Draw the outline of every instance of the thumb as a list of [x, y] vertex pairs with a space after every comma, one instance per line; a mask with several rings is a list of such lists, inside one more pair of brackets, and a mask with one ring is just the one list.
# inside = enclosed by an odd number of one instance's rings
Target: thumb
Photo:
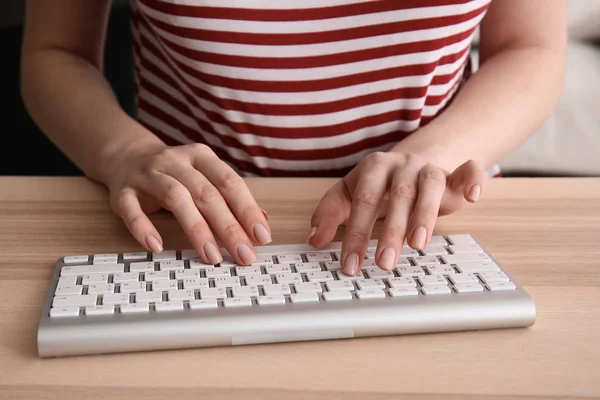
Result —
[[463, 205], [465, 199], [469, 202], [474, 203], [478, 201], [484, 189], [487, 177], [486, 171], [474, 161], [470, 160], [460, 166], [452, 173], [447, 178], [447, 186], [440, 209], [440, 215], [445, 215], [453, 213], [459, 210]]
[[316, 248], [324, 247], [332, 241], [340, 225], [346, 222], [350, 214], [351, 204], [351, 199], [343, 180], [341, 180], [326, 192], [313, 214], [311, 221], [311, 231], [308, 238], [309, 244]]

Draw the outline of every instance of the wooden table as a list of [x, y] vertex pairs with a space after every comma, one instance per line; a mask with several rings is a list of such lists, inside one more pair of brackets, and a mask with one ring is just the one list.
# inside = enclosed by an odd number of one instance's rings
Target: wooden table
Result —
[[[105, 189], [80, 178], [0, 178], [0, 399], [160, 399], [165, 398], [256, 399], [397, 399], [401, 393], [405, 399], [539, 398], [600, 398], [600, 179], [501, 179], [492, 181], [480, 204], [465, 208], [461, 213], [440, 219], [436, 234], [467, 232], [474, 233], [528, 291], [537, 303], [538, 319], [533, 328], [315, 342], [49, 359], [38, 359], [36, 351], [36, 330], [54, 261], [63, 254], [87, 252], [120, 252], [139, 248], [120, 221], [110, 212]], [[259, 203], [268, 210], [276, 243], [305, 241], [310, 214], [324, 191], [332, 184], [333, 180], [256, 180], [248, 181]], [[152, 216], [169, 248], [189, 248], [189, 244], [173, 218], [165, 213]]]

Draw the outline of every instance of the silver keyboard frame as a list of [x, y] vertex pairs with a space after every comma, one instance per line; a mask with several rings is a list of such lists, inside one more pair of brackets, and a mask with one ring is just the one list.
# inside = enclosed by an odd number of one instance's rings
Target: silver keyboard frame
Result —
[[[536, 309], [533, 299], [487, 250], [474, 238], [481, 247], [516, 286], [516, 290], [457, 294], [425, 295], [410, 297], [390, 297], [387, 293], [385, 298], [342, 301], [307, 303], [292, 303], [288, 301], [283, 305], [253, 305], [249, 307], [192, 310], [187, 307], [182, 311], [160, 312], [151, 311], [146, 314], [123, 314], [116, 312], [112, 315], [50, 318], [49, 314], [61, 269], [64, 265], [61, 258], [56, 264], [38, 329], [37, 343], [39, 357], [53, 357], [160, 350], [334, 339], [509, 328], [523, 328], [535, 324]], [[303, 253], [318, 251], [339, 251], [342, 243], [336, 242], [323, 249], [316, 250], [303, 244], [262, 246], [256, 248], [258, 254]], [[368, 247], [376, 247], [376, 240], [371, 240]]]

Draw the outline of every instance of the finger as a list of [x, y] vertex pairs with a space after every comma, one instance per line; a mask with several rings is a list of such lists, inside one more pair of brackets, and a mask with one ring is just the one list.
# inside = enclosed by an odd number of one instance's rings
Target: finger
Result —
[[326, 193], [315, 210], [311, 219], [311, 229], [308, 239], [310, 245], [316, 248], [323, 247], [332, 241], [337, 231], [338, 227], [346, 221], [348, 217], [350, 208], [350, 200], [347, 189], [341, 179], [330, 189]]
[[[224, 246], [234, 258], [239, 265], [248, 265], [254, 262], [256, 258], [255, 250], [252, 241], [231, 211], [218, 189], [201, 173], [190, 166], [171, 165], [168, 172], [171, 176], [182, 184], [190, 193], [196, 208], [212, 228], [216, 236], [220, 239]], [[262, 212], [258, 209], [261, 218], [263, 218]]]
[[463, 164], [447, 177], [447, 189], [444, 195], [440, 212], [442, 216], [456, 211], [461, 208], [465, 200], [473, 203], [479, 200], [484, 189], [487, 177], [485, 170], [472, 160]]
[[265, 245], [271, 242], [271, 231], [266, 216], [266, 212], [259, 207], [252, 194], [245, 182], [230, 166], [215, 157], [206, 157], [202, 155], [195, 155], [193, 161], [193, 166], [204, 175], [223, 197], [229, 208], [246, 233], [256, 244]]
[[428, 244], [435, 226], [438, 217], [440, 205], [443, 198], [446, 187], [446, 175], [442, 170], [432, 165], [427, 165], [419, 172], [418, 189], [418, 194], [407, 231], [408, 235], [408, 243], [413, 249], [420, 250], [424, 249]]
[[365, 256], [374, 225], [379, 215], [381, 203], [386, 192], [388, 181], [388, 167], [383, 163], [372, 163], [365, 171], [359, 179], [352, 197], [351, 211], [342, 245], [342, 269], [348, 275], [354, 275], [359, 269]]
[[392, 173], [391, 182], [389, 190], [389, 198], [388, 209], [376, 251], [376, 262], [379, 267], [386, 270], [390, 270], [394, 268], [403, 248], [407, 232], [407, 228], [417, 195], [417, 189], [419, 168], [410, 164], [396, 169]]
[[118, 216], [122, 218], [126, 226], [132, 235], [143, 247], [152, 252], [159, 253], [163, 251], [163, 242], [161, 237], [157, 230], [148, 217], [143, 211], [135, 191], [131, 189], [126, 189], [111, 197], [112, 208]]
[[188, 189], [177, 180], [170, 176], [161, 173], [157, 173], [142, 182], [140, 189], [157, 199], [165, 208], [171, 211], [181, 226], [192, 245], [201, 257], [205, 263], [214, 264], [219, 264], [222, 260], [222, 256], [214, 237], [208, 224], [198, 210]]

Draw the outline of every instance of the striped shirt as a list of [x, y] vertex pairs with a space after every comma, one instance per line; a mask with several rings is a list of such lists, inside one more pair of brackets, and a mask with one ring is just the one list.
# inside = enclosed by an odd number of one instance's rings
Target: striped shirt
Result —
[[131, 0], [137, 93], [138, 121], [168, 144], [205, 143], [244, 176], [343, 176], [366, 155], [375, 151], [386, 151], [440, 114], [449, 104], [469, 74], [469, 53], [474, 34], [489, 6], [490, 0]]

